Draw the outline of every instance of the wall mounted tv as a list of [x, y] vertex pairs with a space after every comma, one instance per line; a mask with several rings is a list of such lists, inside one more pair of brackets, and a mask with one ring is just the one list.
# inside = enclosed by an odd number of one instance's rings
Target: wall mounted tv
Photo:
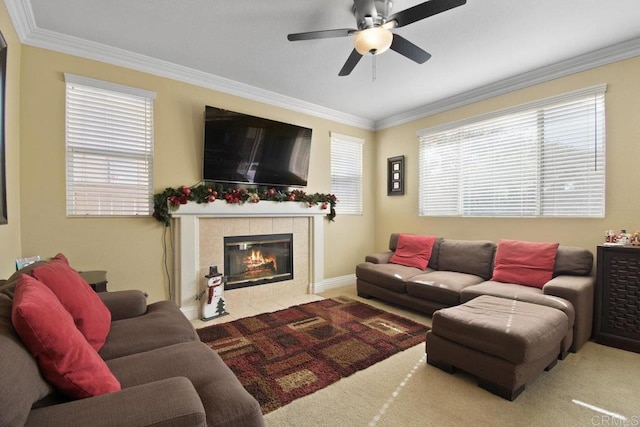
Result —
[[207, 106], [205, 110], [203, 180], [216, 182], [249, 185], [284, 187], [303, 187], [307, 185], [310, 155], [312, 129]]

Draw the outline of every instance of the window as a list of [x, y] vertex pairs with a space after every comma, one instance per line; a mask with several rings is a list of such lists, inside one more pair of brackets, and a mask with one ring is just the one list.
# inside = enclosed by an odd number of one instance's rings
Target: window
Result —
[[65, 74], [66, 86], [66, 203], [68, 216], [121, 216], [150, 215], [152, 210], [153, 182], [153, 107], [154, 93], [69, 74]]
[[419, 214], [423, 216], [560, 217], [603, 217], [605, 206], [605, 85], [576, 92], [447, 125], [418, 132], [419, 140]]
[[336, 212], [339, 214], [345, 214], [362, 215], [362, 187], [363, 139], [338, 134], [331, 132], [331, 193], [335, 194], [339, 202], [336, 206]]

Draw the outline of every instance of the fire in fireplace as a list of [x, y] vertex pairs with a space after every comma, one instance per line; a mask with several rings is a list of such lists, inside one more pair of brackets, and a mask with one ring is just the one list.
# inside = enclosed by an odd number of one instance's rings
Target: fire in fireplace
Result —
[[225, 289], [233, 289], [293, 279], [293, 261], [292, 250], [293, 234], [272, 234], [270, 235], [240, 236], [224, 237], [224, 257], [226, 282]]

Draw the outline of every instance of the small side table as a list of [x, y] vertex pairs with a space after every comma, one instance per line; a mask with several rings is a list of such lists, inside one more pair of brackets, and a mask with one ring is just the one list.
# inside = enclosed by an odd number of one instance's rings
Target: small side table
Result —
[[89, 284], [95, 292], [107, 292], [107, 277], [106, 279], [107, 271], [84, 271], [79, 273]]

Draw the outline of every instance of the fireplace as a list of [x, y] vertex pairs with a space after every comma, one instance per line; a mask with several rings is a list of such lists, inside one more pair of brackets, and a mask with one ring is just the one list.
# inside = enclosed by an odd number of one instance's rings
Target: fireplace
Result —
[[228, 309], [233, 312], [236, 305], [255, 299], [262, 300], [267, 294], [279, 299], [311, 293], [321, 293], [324, 289], [324, 227], [326, 212], [320, 205], [311, 206], [301, 203], [287, 203], [267, 201], [241, 204], [188, 202], [171, 211], [175, 242], [174, 259], [174, 292], [171, 297], [189, 320], [200, 318], [200, 306], [196, 298], [202, 291], [210, 266], [217, 265], [221, 271], [224, 267], [224, 237], [247, 234], [262, 235], [281, 233], [293, 233], [292, 247], [295, 276], [293, 280], [235, 289], [225, 294]]
[[269, 235], [238, 236], [224, 237], [224, 264], [226, 280], [225, 289], [234, 289], [293, 279], [293, 234], [271, 234]]

